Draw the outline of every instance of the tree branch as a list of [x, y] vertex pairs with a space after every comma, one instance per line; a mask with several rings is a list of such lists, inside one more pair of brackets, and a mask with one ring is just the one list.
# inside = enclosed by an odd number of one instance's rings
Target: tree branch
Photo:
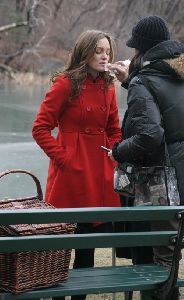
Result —
[[0, 64], [0, 70], [4, 71], [4, 72], [8, 73], [9, 77], [13, 79], [15, 79], [15, 76], [13, 72], [12, 68], [4, 64]]
[[11, 30], [11, 29], [23, 26], [27, 26], [28, 24], [28, 22], [27, 21], [23, 21], [25, 22], [14, 23], [7, 25], [1, 26], [0, 28], [0, 32]]
[[97, 4], [92, 7], [89, 7], [82, 11], [81, 12], [80, 14], [74, 21], [71, 25], [71, 28], [75, 28], [75, 27], [79, 22], [82, 18], [83, 16], [90, 12], [96, 11], [101, 5], [102, 3], [103, 5], [103, 1], [100, 0]]

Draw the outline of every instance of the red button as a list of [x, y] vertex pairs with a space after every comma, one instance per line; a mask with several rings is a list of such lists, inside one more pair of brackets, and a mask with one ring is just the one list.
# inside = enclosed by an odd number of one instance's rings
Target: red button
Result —
[[86, 109], [87, 111], [91, 111], [91, 107], [89, 105]]
[[102, 134], [104, 132], [104, 128], [100, 128], [99, 130]]
[[106, 106], [101, 106], [101, 110], [105, 112], [106, 110]]
[[87, 133], [89, 133], [91, 131], [90, 128], [86, 128], [85, 131]]

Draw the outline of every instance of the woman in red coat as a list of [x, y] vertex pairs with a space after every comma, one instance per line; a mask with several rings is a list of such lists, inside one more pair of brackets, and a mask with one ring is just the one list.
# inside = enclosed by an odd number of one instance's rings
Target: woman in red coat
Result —
[[[108, 157], [107, 153], [101, 149], [101, 145], [111, 148], [113, 144], [121, 139], [118, 114], [113, 77], [105, 70], [107, 63], [112, 62], [114, 54], [112, 38], [107, 34], [96, 30], [88, 30], [80, 35], [72, 51], [67, 68], [62, 72], [53, 76], [53, 84], [42, 103], [33, 125], [33, 137], [50, 159], [45, 199], [57, 208], [98, 207], [109, 207], [120, 206], [119, 196], [113, 192], [113, 175], [114, 163]], [[94, 249], [89, 249], [85, 250], [76, 250], [74, 268], [82, 267], [93, 266], [94, 262]], [[94, 224], [93, 227], [88, 224], [78, 224], [77, 232], [99, 232], [111, 230], [111, 224]], [[52, 134], [52, 130], [58, 126], [58, 133], [56, 139]], [[72, 297], [72, 299], [85, 299], [85, 295]]]

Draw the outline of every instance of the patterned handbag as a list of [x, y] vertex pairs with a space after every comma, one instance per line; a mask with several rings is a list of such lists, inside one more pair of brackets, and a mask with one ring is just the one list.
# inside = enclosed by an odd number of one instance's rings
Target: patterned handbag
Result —
[[154, 166], [152, 167], [148, 167], [136, 168], [134, 173], [134, 177], [135, 197], [134, 204], [135, 206], [140, 205], [180, 205], [180, 199], [178, 190], [177, 181], [175, 170], [175, 168], [171, 166]]

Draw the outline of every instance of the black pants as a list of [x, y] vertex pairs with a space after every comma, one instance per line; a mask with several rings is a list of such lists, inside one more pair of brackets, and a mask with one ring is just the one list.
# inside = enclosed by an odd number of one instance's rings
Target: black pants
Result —
[[[116, 257], [121, 258], [125, 258], [132, 259], [133, 264], [146, 264], [153, 263], [153, 252], [152, 247], [129, 247], [125, 248], [123, 247], [120, 247], [116, 248]], [[134, 232], [134, 231], [138, 232], [145, 231], [150, 231], [150, 224], [147, 222], [134, 222], [131, 220], [130, 222], [126, 221], [122, 221], [115, 223], [115, 232]], [[120, 198], [121, 206], [124, 207], [130, 207], [134, 206], [134, 197], [126, 197], [121, 195]]]
[[[89, 249], [75, 249], [75, 257], [73, 267], [74, 269], [81, 268], [93, 267], [94, 265], [94, 255], [95, 251], [94, 247]], [[109, 233], [113, 232], [113, 227], [112, 223], [103, 223], [97, 226], [93, 226], [92, 224], [88, 223], [79, 223], [77, 227], [76, 232], [77, 234], [96, 233]], [[71, 296], [71, 300], [85, 300], [86, 296], [87, 295], [74, 295], [76, 296]], [[51, 299], [56, 300], [63, 300], [66, 298], [64, 297], [54, 297]]]

